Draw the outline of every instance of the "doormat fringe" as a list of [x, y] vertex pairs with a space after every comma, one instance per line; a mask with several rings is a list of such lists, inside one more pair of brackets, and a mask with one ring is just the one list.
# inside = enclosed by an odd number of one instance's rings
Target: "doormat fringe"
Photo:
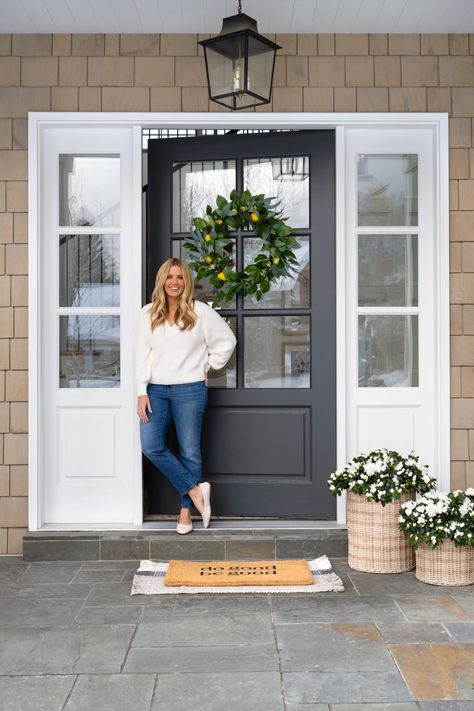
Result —
[[[292, 593], [343, 592], [344, 588], [341, 579], [334, 572], [327, 556], [322, 556], [307, 562], [313, 578], [313, 583], [306, 585], [254, 585], [238, 586], [234, 585], [210, 587], [172, 586], [165, 586], [164, 579], [169, 567], [169, 562], [156, 562], [149, 560], [142, 560], [132, 582], [131, 595], [142, 594], [146, 595], [214, 593]], [[249, 561], [252, 562], [258, 565], [259, 561]]]

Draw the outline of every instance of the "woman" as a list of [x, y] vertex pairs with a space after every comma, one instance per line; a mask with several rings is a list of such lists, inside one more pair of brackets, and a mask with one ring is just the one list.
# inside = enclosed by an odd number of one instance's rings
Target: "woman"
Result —
[[[136, 368], [138, 401], [137, 412], [140, 419], [141, 442], [143, 453], [169, 480], [181, 495], [181, 508], [176, 529], [179, 534], [192, 532], [191, 508], [193, 504], [202, 516], [204, 529], [208, 527], [211, 513], [210, 500], [210, 483], [201, 481], [201, 457], [200, 446], [201, 426], [207, 400], [207, 373], [210, 367], [220, 369], [227, 363], [236, 345], [235, 335], [216, 311], [204, 303], [193, 300], [193, 276], [187, 264], [180, 259], [172, 258], [164, 262], [157, 272], [151, 303], [143, 307], [140, 319], [137, 347]], [[165, 438], [172, 418], [175, 424], [180, 450], [180, 458], [176, 458], [166, 445]]]

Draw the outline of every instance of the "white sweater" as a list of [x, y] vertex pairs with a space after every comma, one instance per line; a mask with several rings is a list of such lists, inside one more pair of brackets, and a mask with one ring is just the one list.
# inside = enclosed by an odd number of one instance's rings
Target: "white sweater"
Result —
[[197, 316], [197, 322], [191, 330], [180, 330], [176, 324], [170, 326], [166, 320], [151, 332], [149, 313], [152, 304], [145, 305], [141, 310], [136, 351], [136, 379], [138, 396], [146, 394], [147, 383], [168, 385], [193, 382], [203, 380], [209, 368], [220, 369], [227, 363], [236, 345], [236, 339], [232, 331], [220, 315], [205, 303], [194, 300], [194, 310]]

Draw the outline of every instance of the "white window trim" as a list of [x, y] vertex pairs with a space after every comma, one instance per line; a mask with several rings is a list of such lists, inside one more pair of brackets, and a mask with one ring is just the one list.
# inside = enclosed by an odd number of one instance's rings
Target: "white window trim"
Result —
[[[434, 465], [439, 489], [450, 489], [450, 414], [449, 325], [449, 290], [448, 113], [245, 113], [241, 114], [197, 113], [127, 113], [31, 112], [29, 116], [28, 166], [29, 170], [29, 530], [39, 530], [42, 526], [40, 465], [38, 444], [41, 436], [39, 389], [41, 370], [39, 341], [41, 320], [39, 292], [39, 254], [38, 245], [40, 220], [39, 207], [39, 179], [41, 132], [45, 126], [128, 126], [133, 132], [133, 178], [132, 221], [136, 247], [132, 267], [137, 284], [136, 305], [141, 305], [141, 225], [142, 199], [141, 192], [142, 128], [230, 128], [336, 129], [336, 183], [337, 305], [337, 466], [343, 466], [347, 458], [346, 354], [345, 231], [345, 154], [344, 137], [345, 129], [351, 127], [379, 128], [384, 127], [403, 128], [428, 127], [432, 129], [438, 159], [434, 199], [437, 211], [438, 236], [435, 252], [436, 268], [435, 285], [438, 301], [436, 312], [436, 372], [438, 391], [437, 426], [437, 448]], [[133, 504], [133, 527], [142, 526], [141, 477], [135, 476], [136, 488]], [[345, 523], [345, 501], [342, 496], [337, 502], [337, 523]], [[139, 464], [138, 429], [137, 425], [137, 468]]]

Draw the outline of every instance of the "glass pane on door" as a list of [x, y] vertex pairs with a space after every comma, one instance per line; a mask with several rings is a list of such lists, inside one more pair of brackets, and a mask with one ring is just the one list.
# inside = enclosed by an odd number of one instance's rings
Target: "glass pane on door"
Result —
[[275, 197], [279, 202], [278, 208], [288, 220], [287, 224], [294, 228], [308, 228], [310, 219], [309, 200], [309, 156], [285, 156], [281, 157], [246, 159], [243, 166], [244, 188], [248, 190], [253, 194], [263, 194], [267, 197]]
[[358, 343], [358, 374], [359, 387], [417, 387], [419, 383], [418, 350], [418, 315], [360, 315], [358, 321], [359, 332]]
[[244, 321], [244, 384], [246, 388], [310, 388], [310, 318], [306, 316], [245, 316]]
[[59, 159], [59, 226], [83, 226], [116, 227], [120, 225], [120, 155], [82, 155], [60, 154]]
[[386, 155], [370, 154], [359, 154], [357, 158], [358, 178], [358, 225], [363, 226], [402, 226], [418, 224], [418, 156], [414, 154], [391, 154]]
[[120, 317], [111, 315], [63, 315], [59, 317], [60, 339], [60, 359], [59, 388], [101, 388], [120, 387]]
[[407, 235], [380, 234], [376, 235], [358, 235], [358, 300], [359, 306], [418, 306], [418, 235]]
[[[290, 277], [283, 277], [271, 283], [270, 290], [262, 296], [258, 302], [254, 294], [244, 297], [244, 307], [255, 309], [265, 309], [310, 308], [310, 238], [297, 236], [300, 247], [293, 250], [299, 265], [295, 265]], [[254, 260], [261, 247], [262, 242], [260, 238], [248, 237], [244, 239], [244, 265], [248, 264]]]
[[88, 307], [120, 306], [120, 276], [119, 235], [115, 234], [101, 235], [59, 235], [59, 263], [60, 267], [59, 278], [59, 306], [64, 307]]
[[174, 233], [189, 232], [192, 226], [192, 217], [205, 217], [206, 207], [209, 203], [214, 210], [216, 197], [219, 193], [228, 199], [231, 191], [236, 188], [236, 165], [234, 160], [209, 160], [181, 163], [172, 163], [172, 228]]

